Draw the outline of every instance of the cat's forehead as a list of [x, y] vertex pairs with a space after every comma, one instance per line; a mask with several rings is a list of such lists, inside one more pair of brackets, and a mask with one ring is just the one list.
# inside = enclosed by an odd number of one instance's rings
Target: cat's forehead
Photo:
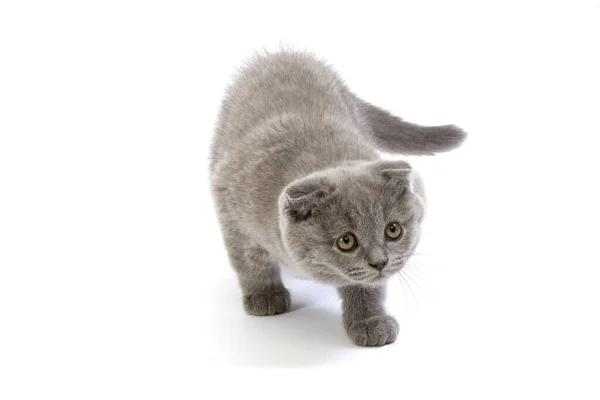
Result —
[[349, 199], [357, 205], [364, 209], [370, 207], [380, 208], [384, 207], [397, 206], [399, 201], [405, 198], [409, 188], [408, 183], [400, 182], [391, 182], [379, 176], [367, 175], [369, 176], [360, 176], [355, 179], [346, 179], [340, 182], [339, 189], [340, 197]]
[[325, 211], [331, 217], [344, 224], [354, 226], [366, 224], [370, 226], [375, 223], [380, 224], [395, 216], [398, 217], [411, 212], [411, 204], [408, 187], [401, 185], [390, 185], [382, 180], [371, 179], [370, 181], [362, 181], [358, 180], [342, 182], [338, 187], [334, 197]]

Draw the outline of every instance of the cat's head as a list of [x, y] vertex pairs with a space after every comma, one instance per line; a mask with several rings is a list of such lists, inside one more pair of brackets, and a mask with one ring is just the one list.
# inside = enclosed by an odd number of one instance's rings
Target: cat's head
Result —
[[375, 161], [356, 163], [352, 165], [324, 170], [294, 181], [283, 190], [279, 200], [280, 224], [284, 245], [291, 258], [315, 279], [335, 285], [345, 285], [355, 283], [366, 285], [379, 285], [400, 270], [414, 251], [420, 236], [420, 224], [425, 214], [425, 198], [422, 181], [405, 161]]

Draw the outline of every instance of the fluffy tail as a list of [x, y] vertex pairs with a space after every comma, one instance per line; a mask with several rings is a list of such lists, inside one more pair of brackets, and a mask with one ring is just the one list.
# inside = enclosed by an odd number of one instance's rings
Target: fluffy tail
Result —
[[366, 121], [378, 145], [382, 150], [387, 152], [417, 155], [430, 155], [451, 150], [460, 146], [466, 137], [466, 133], [458, 127], [453, 125], [433, 126], [422, 126], [407, 122], [378, 107], [357, 98], [359, 110]]

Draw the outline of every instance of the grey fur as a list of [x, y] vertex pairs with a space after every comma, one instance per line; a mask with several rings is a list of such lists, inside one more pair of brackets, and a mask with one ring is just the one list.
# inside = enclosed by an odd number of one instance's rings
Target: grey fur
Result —
[[450, 150], [460, 146], [466, 137], [465, 132], [453, 125], [436, 126], [430, 127], [417, 125], [403, 120], [378, 107], [372, 105], [357, 98], [358, 108], [364, 117], [372, 135], [376, 138], [378, 146], [384, 151], [416, 155], [429, 155]]
[[[251, 315], [273, 315], [286, 311], [290, 305], [290, 295], [281, 280], [279, 265], [296, 266], [316, 280], [336, 286], [343, 301], [343, 320], [345, 329], [356, 344], [366, 346], [383, 345], [395, 341], [398, 331], [398, 323], [384, 312], [383, 302], [385, 281], [402, 268], [417, 246], [420, 235], [420, 225], [425, 212], [425, 197], [422, 181], [405, 161], [381, 161], [377, 149], [408, 154], [430, 154], [458, 147], [465, 137], [464, 132], [454, 126], [423, 127], [409, 123], [361, 100], [348, 89], [332, 68], [308, 54], [283, 51], [255, 56], [240, 72], [224, 97], [211, 152], [211, 170], [213, 194], [221, 228], [231, 263], [237, 272], [244, 297], [244, 310]], [[336, 245], [336, 239], [347, 232], [353, 232], [359, 244], [353, 251], [343, 252]], [[400, 240], [392, 241], [383, 236], [386, 224], [399, 221], [405, 231]]]

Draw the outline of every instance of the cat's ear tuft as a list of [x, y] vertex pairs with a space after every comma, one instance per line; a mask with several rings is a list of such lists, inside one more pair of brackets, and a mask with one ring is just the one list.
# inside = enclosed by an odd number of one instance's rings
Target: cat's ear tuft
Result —
[[293, 182], [284, 190], [283, 207], [284, 213], [295, 222], [300, 222], [308, 219], [311, 215], [313, 210], [326, 200], [335, 191], [335, 186], [326, 177], [320, 176], [310, 176]]

